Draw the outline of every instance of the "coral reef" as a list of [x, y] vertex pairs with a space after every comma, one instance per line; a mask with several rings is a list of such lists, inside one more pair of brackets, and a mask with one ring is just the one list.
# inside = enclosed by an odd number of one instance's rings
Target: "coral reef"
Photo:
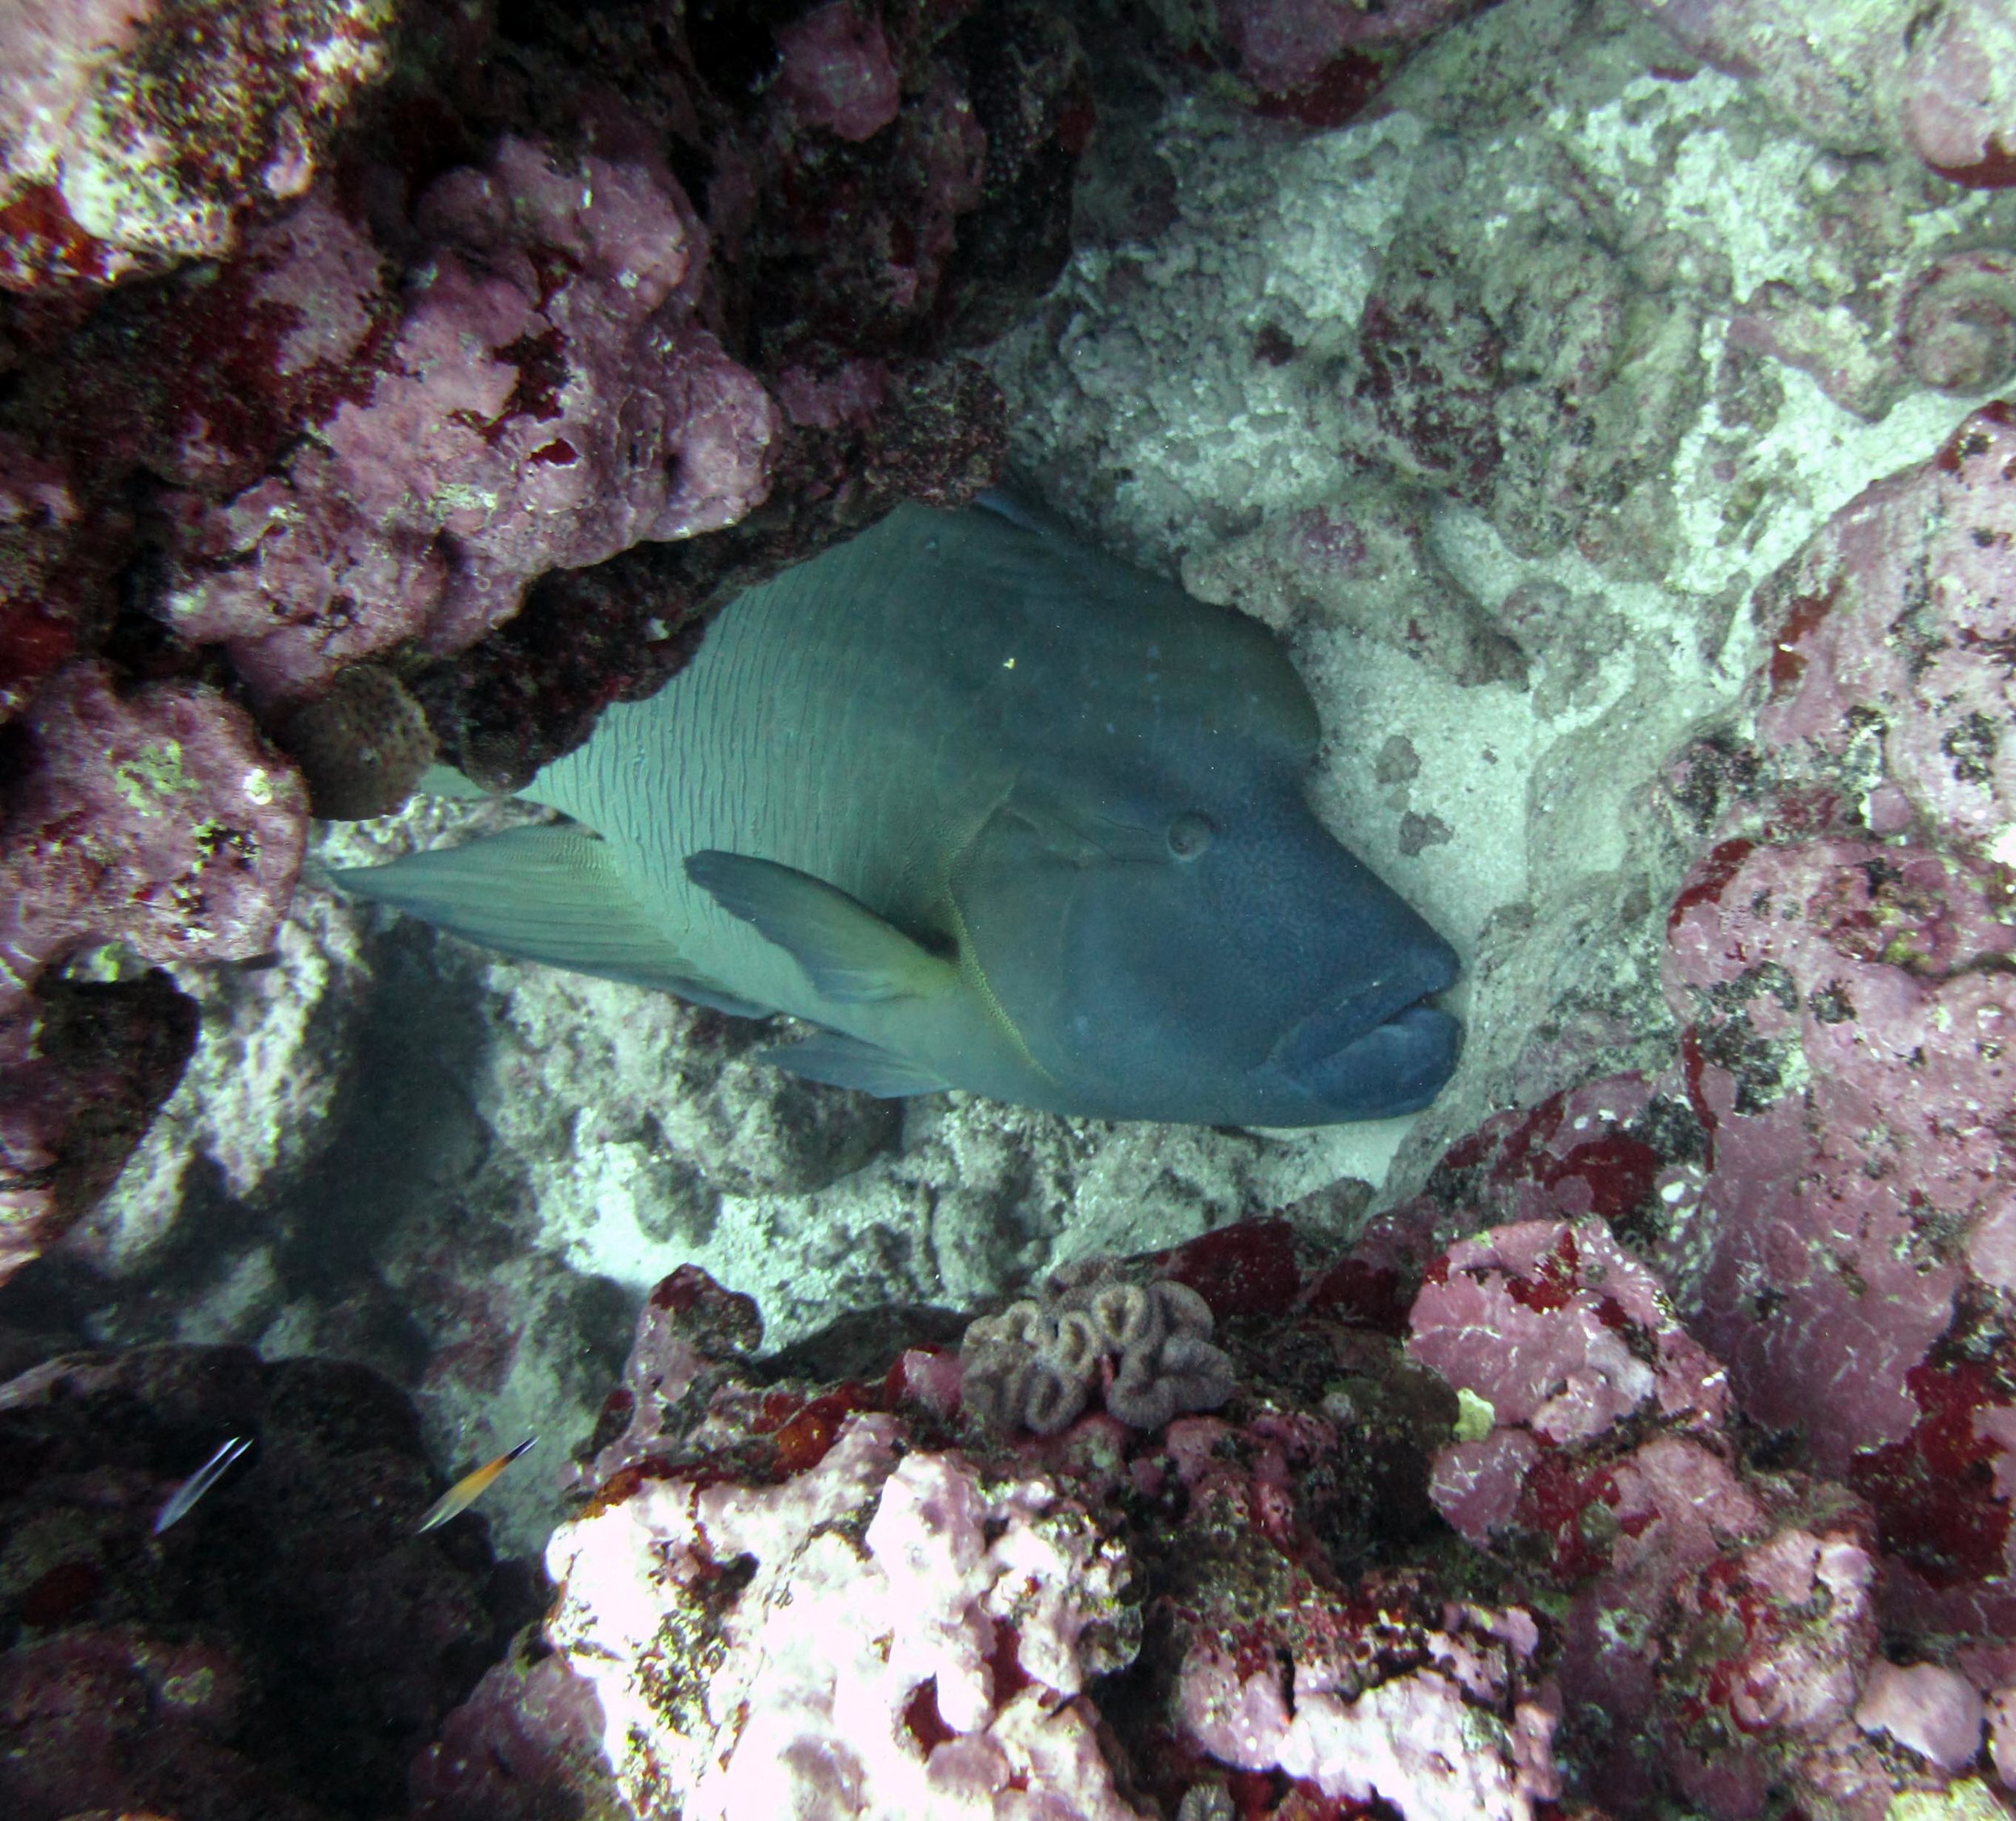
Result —
[[627, 1811], [602, 1756], [603, 1715], [591, 1686], [544, 1646], [531, 1661], [519, 1654], [488, 1669], [469, 1699], [450, 1714], [440, 1736], [415, 1760], [410, 1780], [414, 1821], [542, 1821], [556, 1813], [574, 1816], [577, 1821], [625, 1821]]
[[[293, 198], [255, 195], [240, 170], [223, 254], [82, 285], [54, 267], [0, 309], [0, 705], [9, 719], [1, 867], [48, 863], [16, 913], [23, 1001], [1, 1117], [29, 1247], [92, 1199], [165, 1095], [166, 1114], [101, 1209], [0, 1304], [10, 1360], [33, 1322], [256, 1340], [266, 1353], [340, 1349], [409, 1385], [444, 1466], [541, 1434], [485, 1504], [512, 1545], [549, 1557], [565, 1584], [544, 1636], [496, 1658], [465, 1519], [438, 1541], [470, 1603], [414, 1596], [456, 1642], [390, 1708], [351, 1810], [456, 1817], [782, 1806], [783, 1790], [842, 1814], [1991, 1815], [2016, 1802], [2016, 1373], [2009, 1069], [2013, 410], [1980, 396], [2010, 381], [2014, 215], [1997, 56], [2004, 9], [1963, 1], [1810, 20], [1738, 4], [1161, 7], [1233, 85], [1102, 63], [1036, 7], [512, 6], [464, 65], [416, 37], [369, 96], [369, 146], [317, 118]], [[904, 1109], [784, 1082], [714, 1013], [475, 956], [315, 897], [274, 933], [308, 807], [385, 806], [435, 748], [510, 785], [691, 650], [714, 603], [906, 494], [964, 498], [1013, 444], [1023, 467], [1102, 540], [1260, 613], [1291, 641], [1330, 734], [1311, 791], [1371, 860], [1459, 931], [1468, 969], [1465, 1069], [1410, 1132], [1139, 1131], [933, 1097]], [[10, 1681], [62, 1718], [27, 1764], [84, 1752], [128, 1780], [73, 1804], [166, 1800], [144, 1780], [200, 1751], [212, 1785], [256, 1812], [342, 1809], [267, 1751], [272, 1682], [240, 1635], [57, 1544], [131, 1529], [215, 1441], [89, 1467], [9, 1508], [0, 1564], [25, 1551]], [[746, 410], [693, 471], [620, 473], [624, 403], [716, 381]], [[121, 793], [122, 762], [180, 716], [185, 794], [227, 842], [213, 853]], [[519, 811], [434, 805], [336, 833], [332, 857], [395, 851]], [[270, 1451], [163, 1542], [171, 1563], [220, 1550]], [[295, 533], [389, 578], [356, 615], [298, 568]], [[985, 372], [953, 352], [998, 330], [1063, 259], [1076, 162], [1078, 252]], [[408, 1515], [426, 1502], [410, 1418], [398, 1465], [345, 1470]], [[194, 648], [160, 609], [235, 590], [227, 644]], [[687, 480], [747, 517], [657, 542]], [[67, 1690], [110, 1690], [158, 1741], [85, 1727]], [[558, 173], [587, 173], [607, 211], [570, 203]], [[227, 798], [261, 767], [269, 822]]]
[[[322, 695], [341, 667], [402, 646], [452, 656], [516, 611], [526, 585], [550, 569], [588, 567], [644, 540], [673, 540], [734, 522], [764, 498], [776, 408], [755, 379], [728, 358], [691, 307], [704, 274], [702, 232], [669, 172], [648, 161], [560, 157], [550, 148], [507, 137], [485, 167], [450, 172], [419, 196], [413, 215], [422, 246], [398, 327], [369, 365], [349, 374], [346, 397], [278, 471], [222, 502], [169, 502], [177, 529], [161, 611], [181, 640], [223, 647], [256, 697], [273, 702]], [[283, 265], [267, 282], [266, 295], [314, 297], [312, 277]]]
[[88, 944], [115, 942], [144, 962], [246, 960], [270, 948], [294, 890], [306, 833], [306, 807], [298, 778], [261, 741], [245, 711], [212, 688], [194, 684], [152, 684], [123, 700], [102, 665], [68, 668], [37, 698], [17, 733], [23, 760], [0, 820], [0, 1277], [31, 1257], [102, 1195], [176, 1081], [194, 1036], [193, 1011], [159, 972], [125, 985], [56, 982], [38, 998], [34, 990], [44, 968]]
[[[190, 1821], [298, 1820], [394, 1811], [405, 1793], [407, 1764], [528, 1612], [523, 1582], [494, 1568], [477, 1524], [416, 1540], [411, 1525], [434, 1490], [410, 1408], [396, 1389], [360, 1366], [323, 1360], [264, 1365], [247, 1349], [167, 1348], [61, 1357], [0, 1387], [0, 1455], [7, 1461], [0, 1523], [0, 1804], [23, 1821], [58, 1821], [84, 1807], [156, 1811]], [[253, 1452], [180, 1523], [153, 1540], [154, 1515], [181, 1478], [229, 1435], [251, 1438]]]
[[[1332, 1293], [1324, 1313], [1289, 1314], [1302, 1275], [1285, 1227], [1239, 1228], [1100, 1281], [1104, 1292], [1152, 1283], [1173, 1309], [1211, 1308], [1242, 1386], [1224, 1413], [1128, 1429], [1105, 1411], [1019, 1443], [960, 1406], [964, 1372], [952, 1352], [882, 1339], [876, 1376], [836, 1382], [760, 1377], [754, 1308], [689, 1268], [653, 1293], [620, 1392], [604, 1415], [585, 1515], [556, 1533], [548, 1561], [561, 1594], [546, 1632], [564, 1662], [598, 1695], [609, 1759], [635, 1811], [721, 1814], [813, 1802], [860, 1815], [989, 1814], [1010, 1789], [1063, 1817], [1163, 1814], [1188, 1789], [1272, 1813], [1264, 1769], [1333, 1801], [1386, 1798], [1409, 1815], [1527, 1815], [1559, 1787], [1547, 1742], [1553, 1725], [1531, 1663], [1540, 1636], [1531, 1615], [1440, 1596], [1432, 1572], [1402, 1569], [1339, 1578], [1332, 1562], [1430, 1535], [1423, 1436], [1447, 1430], [1454, 1401]], [[466, 1711], [464, 1750], [525, 1726], [485, 1697]], [[1293, 1665], [1293, 1719], [1274, 1665]]]
[[1258, 115], [1321, 127], [1340, 125], [1371, 102], [1410, 48], [1490, 0], [1405, 0], [1375, 8], [1352, 4], [1350, 0], [1228, 0], [1210, 10], [1156, 0], [1151, 8], [1173, 49], [1188, 60], [1222, 65], [1233, 74]]
[[[656, 1481], [556, 1533], [548, 1560], [561, 1596], [548, 1632], [573, 1669], [594, 1683], [606, 1717], [607, 1752], [634, 1806], [713, 1817], [800, 1808], [837, 1782], [857, 1813], [990, 1812], [996, 1794], [1015, 1787], [1063, 1816], [1112, 1821], [1134, 1815], [1106, 1774], [1089, 1715], [1072, 1705], [1089, 1677], [1123, 1666], [1133, 1651], [1120, 1597], [1129, 1565], [1086, 1514], [1043, 1476], [989, 1486], [957, 1455], [916, 1449], [896, 1455], [903, 1432], [893, 1416], [848, 1415], [816, 1463], [774, 1487]], [[679, 1640], [647, 1670], [638, 1653], [668, 1634]], [[918, 1748], [889, 1749], [907, 1730]]]

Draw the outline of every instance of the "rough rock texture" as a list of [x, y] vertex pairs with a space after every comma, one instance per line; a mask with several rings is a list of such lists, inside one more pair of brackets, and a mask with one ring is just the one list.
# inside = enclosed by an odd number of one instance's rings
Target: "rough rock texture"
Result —
[[542, 1821], [557, 1812], [581, 1821], [624, 1821], [629, 1812], [602, 1756], [603, 1715], [592, 1687], [540, 1643], [531, 1661], [521, 1652], [487, 1670], [471, 1698], [448, 1717], [440, 1737], [416, 1759], [410, 1775], [412, 1813], [417, 1821]]
[[41, 695], [26, 723], [23, 773], [10, 784], [0, 833], [0, 957], [6, 978], [0, 1011], [10, 1012], [44, 968], [89, 943], [119, 942], [148, 961], [243, 961], [266, 951], [293, 895], [306, 835], [306, 802], [298, 777], [262, 743], [245, 711], [214, 690], [183, 684], [156, 685], [122, 699], [106, 668], [85, 665], [67, 671]]
[[1152, 0], [1151, 10], [1172, 50], [1189, 62], [1224, 66], [1239, 83], [1241, 98], [1262, 117], [1290, 120], [1315, 127], [1335, 127], [1352, 118], [1374, 98], [1412, 46], [1490, 0], [1402, 0], [1374, 8], [1343, 0], [1225, 0], [1214, 7], [1185, 6], [1178, 0]]
[[163, 969], [151, 969], [137, 978], [114, 981], [52, 981], [32, 1003], [18, 1006], [0, 1028], [0, 1058], [6, 1073], [0, 1095], [0, 1277], [10, 1276], [66, 1232], [113, 1187], [156, 1112], [177, 1086], [197, 1039], [198, 1011]]
[[[494, 1570], [478, 1524], [416, 1540], [411, 1523], [435, 1490], [410, 1407], [396, 1389], [360, 1366], [324, 1360], [265, 1365], [246, 1348], [169, 1348], [65, 1356], [0, 1387], [0, 1806], [22, 1821], [58, 1821], [85, 1806], [157, 1811], [190, 1821], [304, 1821], [394, 1812], [403, 1798], [408, 1759], [465, 1694], [529, 1606], [523, 1581]], [[180, 1523], [153, 1540], [154, 1515], [182, 1478], [231, 1435], [251, 1438], [253, 1451]]]
[[2001, 0], [1951, 0], [1924, 14], [1901, 0], [1822, 10], [1794, 23], [1778, 8], [1752, 0], [1635, 0], [1684, 46], [1723, 69], [1752, 79], [1813, 139], [1835, 151], [1859, 153], [1893, 147], [1908, 148], [1947, 179], [1995, 188], [2016, 181], [2016, 77], [2011, 75], [2016, 21]]
[[[1103, 1412], [1019, 1445], [960, 1414], [962, 1370], [952, 1353], [880, 1338], [872, 1375], [834, 1383], [756, 1377], [754, 1309], [689, 1268], [650, 1298], [625, 1380], [598, 1430], [586, 1513], [556, 1534], [548, 1561], [562, 1594], [546, 1634], [570, 1669], [596, 1690], [618, 1781], [639, 1814], [739, 1814], [752, 1806], [873, 1816], [996, 1815], [1012, 1789], [1056, 1816], [1139, 1816], [1238, 1794], [1244, 1813], [1331, 1813], [1306, 1804], [1385, 1798], [1406, 1816], [1527, 1815], [1559, 1788], [1547, 1742], [1554, 1723], [1531, 1665], [1541, 1636], [1531, 1614], [1438, 1597], [1432, 1572], [1337, 1569], [1432, 1536], [1422, 1441], [1455, 1414], [1449, 1395], [1339, 1298], [1288, 1319], [1302, 1276], [1286, 1227], [1243, 1227], [1138, 1266], [1209, 1306], [1246, 1384], [1223, 1413], [1130, 1432]], [[524, 1729], [485, 1695], [468, 1712], [462, 1749]], [[1293, 1669], [1293, 1723], [1275, 1665]]]
[[22, 293], [110, 282], [162, 270], [184, 260], [228, 255], [250, 213], [296, 198], [314, 181], [333, 128], [357, 94], [387, 73], [398, 0], [23, 0], [0, 25], [0, 286]]
[[[634, 1806], [714, 1818], [803, 1809], [837, 1781], [860, 1814], [992, 1813], [995, 1795], [1013, 1786], [1065, 1821], [1118, 1821], [1137, 1815], [1105, 1777], [1090, 1714], [1072, 1705], [1091, 1676], [1125, 1665], [1138, 1622], [1119, 1600], [1130, 1569], [1126, 1555], [1046, 1476], [985, 1486], [974, 1467], [951, 1453], [895, 1450], [904, 1433], [893, 1416], [848, 1415], [816, 1464], [773, 1488], [657, 1480], [556, 1533], [548, 1561], [561, 1597], [548, 1632], [573, 1669], [594, 1686], [606, 1719], [605, 1749]], [[668, 1632], [688, 1635], [649, 1669], [636, 1660]], [[910, 1752], [891, 1748], [907, 1730], [918, 1741]]]
[[[581, 1477], [587, 1510], [555, 1536], [548, 1561], [563, 1594], [547, 1631], [563, 1668], [496, 1676], [451, 1730], [468, 1761], [493, 1738], [557, 1787], [592, 1723], [636, 1814], [734, 1813], [752, 1804], [845, 1815], [989, 1815], [1005, 1788], [1023, 1789], [1056, 1815], [1331, 1815], [1377, 1801], [1405, 1819], [1571, 1813], [1753, 1819], [1781, 1800], [1861, 1821], [1909, 1813], [1996, 1813], [1983, 1753], [2016, 1665], [1999, 1643], [1956, 1652], [1952, 1636], [1879, 1610], [1899, 1564], [1864, 1497], [1766, 1456], [1727, 1373], [1681, 1325], [1656, 1276], [1587, 1204], [1660, 1129], [1642, 1083], [1623, 1080], [1497, 1127], [1446, 1166], [1431, 1196], [1383, 1218], [1347, 1252], [1317, 1252], [1282, 1223], [1242, 1224], [1120, 1270], [1123, 1280], [1185, 1282], [1210, 1306], [1238, 1382], [1220, 1411], [1132, 1431], [1093, 1411], [1048, 1436], [1010, 1442], [964, 1406], [960, 1361], [885, 1329], [845, 1379], [773, 1376], [752, 1306], [689, 1268], [658, 1286]], [[1535, 1216], [1439, 1248], [1439, 1220], [1510, 1200]]]
[[244, 710], [204, 685], [162, 683], [121, 699], [103, 666], [79, 665], [64, 672], [41, 695], [15, 737], [19, 765], [0, 811], [0, 1277], [31, 1258], [104, 1194], [177, 1077], [194, 1036], [189, 1011], [159, 973], [126, 986], [51, 981], [36, 995], [43, 973], [93, 944], [116, 944], [123, 954], [156, 963], [246, 960], [270, 947], [295, 885], [306, 832], [306, 802], [298, 778], [260, 740]]

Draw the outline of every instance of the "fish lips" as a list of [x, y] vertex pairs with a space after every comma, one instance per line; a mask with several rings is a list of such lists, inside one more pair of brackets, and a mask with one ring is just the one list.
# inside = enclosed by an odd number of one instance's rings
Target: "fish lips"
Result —
[[1277, 1041], [1257, 1074], [1306, 1097], [1332, 1119], [1386, 1118], [1418, 1111], [1432, 1100], [1453, 1071], [1461, 1048], [1462, 1026], [1455, 1017], [1425, 1000], [1453, 983], [1459, 969], [1454, 953], [1439, 942], [1411, 953], [1402, 965], [1350, 991], [1297, 1023]]

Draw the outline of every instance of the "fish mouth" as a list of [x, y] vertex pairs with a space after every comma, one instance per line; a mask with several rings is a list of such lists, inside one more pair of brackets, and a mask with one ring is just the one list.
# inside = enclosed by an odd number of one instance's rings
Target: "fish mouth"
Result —
[[1454, 1016], [1431, 1001], [1454, 981], [1458, 969], [1452, 951], [1424, 952], [1405, 967], [1355, 989], [1292, 1026], [1276, 1044], [1258, 1073], [1289, 1084], [1323, 1108], [1347, 1109], [1355, 1119], [1389, 1117], [1418, 1111], [1431, 1102], [1451, 1076], [1460, 1052], [1463, 1027]]

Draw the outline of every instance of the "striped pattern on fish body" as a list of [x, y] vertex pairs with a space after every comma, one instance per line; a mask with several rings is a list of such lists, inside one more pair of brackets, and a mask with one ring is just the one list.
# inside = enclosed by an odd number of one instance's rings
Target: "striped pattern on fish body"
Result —
[[652, 699], [611, 707], [585, 745], [544, 769], [524, 794], [581, 825], [524, 831], [338, 877], [336, 881], [510, 952], [665, 987], [731, 1011], [793, 1013], [824, 1033], [768, 1058], [810, 1077], [893, 1095], [951, 1086], [1056, 1111], [1106, 1117], [1289, 1125], [1381, 1115], [1424, 1104], [1454, 1065], [1455, 1021], [1422, 1001], [1455, 977], [1449, 947], [1320, 826], [1303, 794], [1320, 729], [1309, 695], [1272, 637], [1255, 621], [1192, 601], [1173, 584], [1006, 516], [902, 507], [869, 531], [730, 603], [689, 665]]

